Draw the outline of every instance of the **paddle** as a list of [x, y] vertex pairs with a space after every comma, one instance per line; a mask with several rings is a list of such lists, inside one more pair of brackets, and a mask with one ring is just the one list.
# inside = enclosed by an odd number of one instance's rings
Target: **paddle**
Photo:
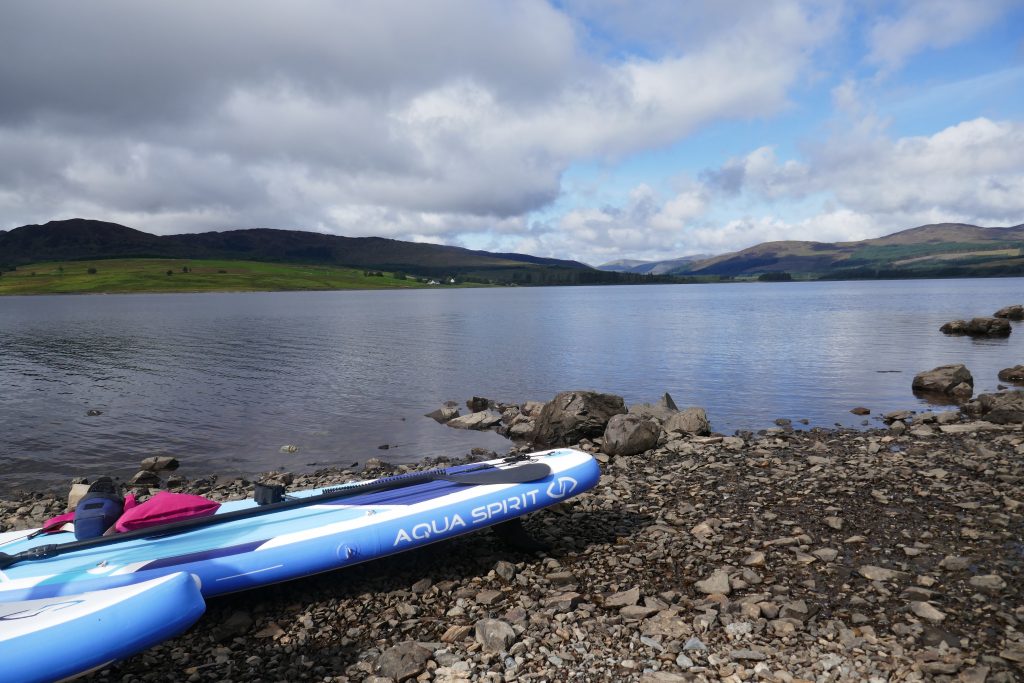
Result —
[[434, 481], [445, 481], [466, 485], [514, 484], [540, 480], [552, 472], [547, 464], [531, 462], [502, 469], [487, 464], [473, 469], [451, 472], [439, 469], [385, 478], [361, 484], [333, 487], [320, 494], [302, 498], [294, 498], [257, 507], [197, 518], [106, 536], [61, 544], [42, 545], [12, 555], [0, 552], [0, 571], [21, 562], [46, 559], [75, 550], [98, 547], [143, 537], [153, 538], [176, 534], [194, 529], [268, 514], [279, 511], [376, 492], [392, 490]]

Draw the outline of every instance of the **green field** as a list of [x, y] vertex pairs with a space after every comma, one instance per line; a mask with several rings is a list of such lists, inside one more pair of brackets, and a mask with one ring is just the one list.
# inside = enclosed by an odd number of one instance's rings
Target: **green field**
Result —
[[413, 278], [397, 279], [392, 272], [382, 276], [368, 275], [362, 270], [348, 268], [226, 260], [148, 259], [113, 259], [109, 260], [52, 262], [20, 266], [14, 271], [4, 271], [0, 277], [0, 295], [173, 292], [216, 292], [424, 288], [439, 286], [422, 283]]

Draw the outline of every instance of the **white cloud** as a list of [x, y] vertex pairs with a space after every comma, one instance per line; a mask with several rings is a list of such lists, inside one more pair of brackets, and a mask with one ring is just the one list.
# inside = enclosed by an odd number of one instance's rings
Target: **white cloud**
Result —
[[[559, 195], [563, 171], [580, 160], [608, 160], [671, 143], [714, 121], [768, 116], [788, 106], [787, 91], [798, 81], [814, 50], [836, 31], [838, 13], [825, 2], [747, 2], [728, 8], [688, 9], [677, 34], [688, 40], [667, 45], [656, 41], [614, 58], [593, 51], [583, 20], [541, 1], [439, 0], [433, 3], [296, 1], [284, 5], [268, 1], [149, 4], [123, 0], [99, 0], [91, 3], [7, 3], [0, 10], [0, 92], [0, 154], [16, 149], [28, 161], [14, 173], [0, 169], [0, 192], [5, 198], [5, 228], [90, 209], [90, 217], [130, 219], [135, 227], [162, 232], [206, 230], [221, 217], [230, 227], [260, 225], [439, 239], [456, 243], [473, 237], [487, 223], [503, 234], [528, 231], [522, 216], [549, 204]], [[685, 203], [666, 211], [691, 212]]]
[[1003, 16], [1012, 7], [1021, 5], [1019, 0], [905, 0], [899, 3], [896, 16], [883, 17], [873, 23], [867, 37], [869, 48], [867, 62], [882, 67], [883, 74], [898, 70], [912, 56], [924, 50], [948, 47], [959, 43], [987, 27]]
[[[762, 147], [709, 171], [674, 198], [660, 199], [646, 187], [637, 188], [624, 208], [579, 209], [567, 215], [557, 231], [532, 244], [550, 254], [567, 247], [571, 239], [581, 245], [596, 263], [624, 257], [658, 260], [697, 253], [720, 253], [777, 240], [850, 241], [870, 238], [929, 223], [960, 222], [986, 226], [1017, 225], [1024, 220], [1024, 123], [975, 118], [927, 136], [889, 138], [883, 125], [868, 112], [829, 139], [807, 149], [807, 158], [780, 160], [772, 147]], [[804, 216], [782, 218], [779, 213]]]
[[846, 135], [837, 136], [816, 147], [811, 147], [806, 161], [778, 161], [771, 148], [758, 148], [743, 158], [731, 160], [707, 176], [710, 184], [734, 193], [740, 190], [767, 199], [800, 199], [819, 193], [830, 193], [843, 207], [878, 218], [897, 217], [903, 220], [938, 215], [964, 218], [984, 224], [1012, 223], [1024, 216], [1024, 193], [1019, 192], [1024, 179], [1024, 123], [978, 118], [952, 126], [931, 135], [892, 139], [876, 126], [852, 127]]

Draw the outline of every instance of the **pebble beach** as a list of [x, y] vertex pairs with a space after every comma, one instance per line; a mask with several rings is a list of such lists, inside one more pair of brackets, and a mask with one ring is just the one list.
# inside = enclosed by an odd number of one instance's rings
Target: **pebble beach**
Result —
[[[589, 681], [937, 681], [1006, 682], [1024, 679], [1024, 437], [1021, 424], [994, 424], [955, 413], [914, 415], [908, 412], [886, 426], [864, 431], [778, 428], [737, 436], [674, 434], [639, 455], [607, 457], [599, 439], [583, 439], [574, 446], [595, 453], [602, 464], [602, 481], [592, 492], [526, 518], [525, 529], [549, 549], [541, 552], [518, 551], [487, 530], [360, 566], [209, 601], [206, 615], [184, 635], [82, 679], [89, 681]], [[0, 529], [30, 528], [65, 509], [66, 499], [38, 493], [0, 504]], [[370, 461], [368, 470], [326, 470], [304, 475], [272, 474], [295, 490], [384, 474]], [[176, 480], [177, 489], [225, 501], [251, 494], [250, 480]]]

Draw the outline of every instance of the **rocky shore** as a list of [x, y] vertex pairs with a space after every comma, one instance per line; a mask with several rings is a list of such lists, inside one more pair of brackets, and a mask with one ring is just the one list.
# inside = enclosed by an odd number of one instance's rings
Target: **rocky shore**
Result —
[[[618, 435], [587, 436], [562, 430], [575, 446], [595, 453], [602, 463], [603, 479], [595, 491], [527, 518], [525, 528], [550, 550], [524, 554], [486, 531], [370, 564], [210, 601], [207, 614], [188, 633], [84, 679], [92, 681], [645, 681], [1005, 681], [1024, 680], [1024, 431], [1017, 421], [999, 425], [962, 412], [889, 415], [888, 425], [866, 431], [775, 428], [755, 434], [716, 435], [694, 414], [664, 403], [597, 420], [621, 423]], [[33, 526], [66, 507], [65, 499], [39, 494], [24, 500], [0, 502], [0, 529]], [[327, 470], [308, 475], [274, 475], [295, 490], [381, 474], [371, 462], [369, 471]], [[177, 480], [179, 489], [223, 500], [249, 495], [251, 481]], [[530, 406], [518, 412], [542, 421], [544, 407]], [[639, 430], [639, 441], [621, 442]]]

